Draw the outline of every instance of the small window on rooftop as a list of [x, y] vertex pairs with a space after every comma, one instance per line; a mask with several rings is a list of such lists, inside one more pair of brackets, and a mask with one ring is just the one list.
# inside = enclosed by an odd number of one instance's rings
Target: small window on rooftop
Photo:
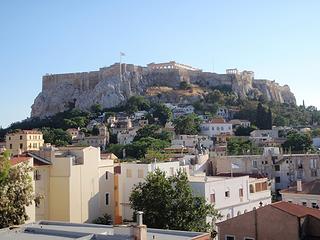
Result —
[[230, 191], [225, 191], [225, 197], [230, 197]]

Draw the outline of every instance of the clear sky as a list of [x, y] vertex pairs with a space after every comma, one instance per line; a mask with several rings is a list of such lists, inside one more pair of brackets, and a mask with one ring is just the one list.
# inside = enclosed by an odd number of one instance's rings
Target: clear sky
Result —
[[41, 78], [44, 74], [95, 70], [100, 67], [110, 65], [119, 60], [119, 51], [126, 52], [125, 62], [143, 65], [148, 63], [174, 60], [210, 71], [222, 73], [228, 68], [236, 67], [240, 70], [253, 70], [257, 78], [266, 78], [277, 81], [281, 84], [288, 84], [297, 97], [298, 105], [304, 99], [307, 105], [314, 105], [320, 108], [320, 79], [319, 75], [320, 65], [320, 1], [282, 0], [255, 1], [251, 0], [129, 0], [56, 0], [52, 1], [34, 0], [2, 0], [0, 4], [0, 98], [1, 105], [0, 118], [0, 126], [5, 127], [12, 122], [22, 120], [30, 115], [30, 108], [34, 99], [41, 90]]

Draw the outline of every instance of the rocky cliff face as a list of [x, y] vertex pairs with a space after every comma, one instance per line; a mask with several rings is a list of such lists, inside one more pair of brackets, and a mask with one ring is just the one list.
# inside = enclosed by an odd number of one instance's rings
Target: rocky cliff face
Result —
[[[93, 104], [98, 103], [105, 107], [114, 107], [127, 99], [133, 95], [144, 95], [149, 87], [158, 86], [165, 86], [173, 88], [177, 88], [182, 80], [196, 84], [205, 89], [211, 87], [225, 85], [229, 86], [241, 97], [246, 97], [252, 95], [265, 95], [268, 100], [280, 102], [295, 103], [295, 98], [288, 86], [281, 86], [273, 81], [265, 80], [254, 80], [251, 72], [243, 72], [235, 74], [220, 74], [198, 71], [181, 68], [151, 69], [147, 67], [136, 66], [131, 64], [121, 64], [121, 77], [120, 74], [120, 64], [115, 64], [109, 67], [101, 68], [97, 71], [78, 73], [47, 75], [43, 77], [43, 81], [42, 91], [36, 98], [32, 107], [31, 116], [43, 118], [68, 109], [71, 106], [84, 110], [89, 109]], [[183, 96], [183, 102], [196, 100], [200, 95], [193, 96]], [[164, 96], [160, 100], [165, 101]], [[168, 99], [180, 99], [177, 97]]]

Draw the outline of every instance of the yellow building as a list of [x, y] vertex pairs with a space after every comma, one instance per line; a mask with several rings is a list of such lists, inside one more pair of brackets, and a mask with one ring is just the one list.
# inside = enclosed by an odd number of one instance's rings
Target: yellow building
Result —
[[108, 158], [100, 158], [100, 148], [88, 147], [71, 147], [58, 148], [50, 147], [44, 147], [39, 151], [28, 153], [34, 160], [34, 166], [35, 194], [39, 196], [41, 200], [36, 204], [35, 211], [35, 220], [49, 220], [73, 222], [77, 223], [90, 222], [106, 213], [113, 215], [114, 200], [113, 193], [114, 180], [113, 171], [113, 160]]
[[35, 130], [20, 130], [20, 131], [9, 133], [6, 136], [6, 149], [8, 149], [13, 155], [17, 155], [27, 151], [34, 150], [39, 150], [41, 146], [42, 147], [44, 143], [43, 136], [42, 132]]

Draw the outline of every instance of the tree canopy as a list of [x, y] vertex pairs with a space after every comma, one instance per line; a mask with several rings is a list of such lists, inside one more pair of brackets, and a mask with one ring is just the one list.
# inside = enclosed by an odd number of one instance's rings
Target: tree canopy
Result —
[[178, 117], [180, 118], [175, 119], [173, 123], [175, 128], [175, 132], [178, 134], [182, 134], [193, 135], [198, 134], [200, 131], [200, 126], [201, 120], [197, 115], [193, 114], [189, 114], [187, 115]]
[[144, 222], [148, 227], [155, 228], [205, 232], [210, 231], [210, 224], [207, 224], [206, 217], [210, 217], [215, 220], [221, 216], [214, 208], [213, 205], [207, 204], [205, 198], [198, 196], [193, 196], [191, 187], [190, 187], [186, 173], [180, 171], [175, 175], [170, 177], [166, 177], [165, 173], [158, 169], [156, 171], [147, 175], [145, 183], [144, 181], [135, 186], [131, 194], [130, 199], [131, 206], [135, 212], [140, 211], [144, 211]]
[[312, 140], [310, 135], [309, 134], [301, 133], [294, 131], [293, 131], [287, 134], [287, 140], [283, 143], [283, 147], [286, 151], [299, 152], [304, 152], [309, 150], [312, 149]]
[[227, 143], [227, 150], [229, 155], [239, 155], [254, 154], [258, 154], [260, 153], [260, 149], [249, 140], [245, 140], [241, 138], [230, 138]]
[[21, 163], [8, 169], [8, 161], [7, 154], [3, 154], [5, 155], [0, 156], [0, 176], [1, 180], [0, 185], [0, 228], [4, 228], [13, 225], [19, 225], [24, 223], [28, 218], [26, 211], [26, 206], [30, 205], [34, 199], [33, 192], [32, 180], [29, 174], [32, 169], [25, 163]]

